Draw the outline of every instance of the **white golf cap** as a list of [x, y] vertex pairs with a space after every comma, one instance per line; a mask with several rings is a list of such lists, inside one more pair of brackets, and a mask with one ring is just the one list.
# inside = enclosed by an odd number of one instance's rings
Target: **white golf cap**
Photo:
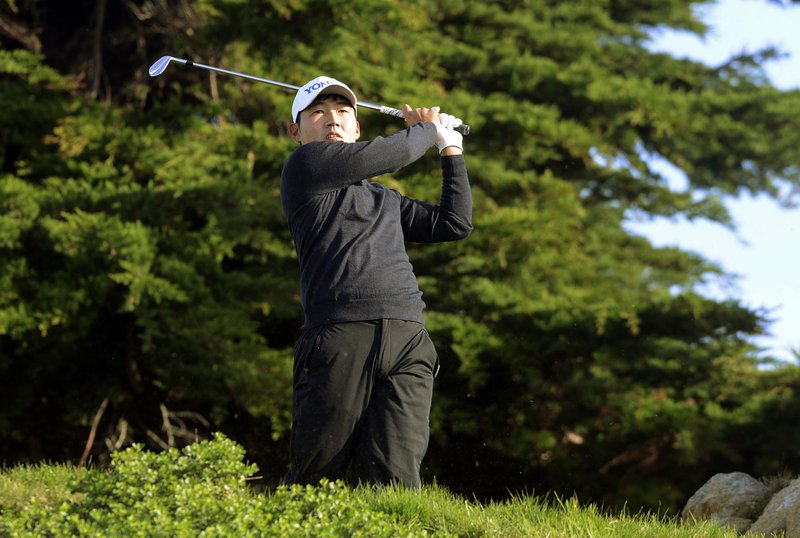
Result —
[[320, 76], [308, 82], [297, 91], [292, 107], [292, 120], [296, 123], [300, 113], [312, 103], [318, 96], [328, 94], [334, 94], [343, 96], [351, 103], [354, 109], [356, 109], [357, 99], [353, 91], [345, 84], [335, 79], [324, 76]]

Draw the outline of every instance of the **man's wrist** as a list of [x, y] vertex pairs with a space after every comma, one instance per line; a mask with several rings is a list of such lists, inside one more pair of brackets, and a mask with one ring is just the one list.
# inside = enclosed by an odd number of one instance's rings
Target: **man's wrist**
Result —
[[440, 152], [440, 155], [444, 157], [445, 156], [462, 155], [463, 153], [463, 149], [456, 146], [449, 146], [445, 148]]

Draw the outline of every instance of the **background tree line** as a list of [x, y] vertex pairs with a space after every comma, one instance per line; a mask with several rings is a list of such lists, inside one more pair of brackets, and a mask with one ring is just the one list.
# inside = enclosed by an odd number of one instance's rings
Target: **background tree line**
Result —
[[[0, 394], [0, 460], [7, 464], [45, 459], [104, 463], [110, 452], [138, 441], [154, 447], [179, 446], [219, 429], [243, 444], [271, 482], [286, 468], [292, 347], [301, 323], [296, 257], [278, 199], [281, 163], [295, 146], [286, 129], [292, 96], [273, 87], [177, 67], [152, 80], [146, 67], [165, 53], [298, 84], [323, 73], [350, 83], [361, 99], [397, 106], [438, 104], [473, 125], [466, 147], [475, 200], [475, 231], [467, 242], [409, 248], [428, 306], [427, 321], [443, 363], [432, 412], [432, 439], [423, 474], [458, 492], [499, 498], [514, 490], [556, 491], [613, 506], [677, 508], [714, 472], [734, 469], [761, 475], [800, 470], [800, 372], [797, 366], [760, 358], [748, 338], [768, 329], [764, 312], [702, 295], [700, 285], [727, 275], [699, 254], [654, 246], [622, 227], [628, 216], [680, 215], [731, 224], [723, 199], [746, 192], [778, 195], [800, 187], [800, 93], [772, 88], [760, 67], [778, 51], [759, 51], [714, 67], [647, 51], [647, 33], [658, 27], [705, 30], [691, 9], [704, 2], [624, 0], [408, 0], [81, 0], [65, 3], [36, 0], [0, 1]], [[432, 156], [381, 181], [416, 198], [436, 199], [438, 159]], [[358, 115], [366, 137], [401, 129], [398, 120], [364, 110]], [[656, 156], [686, 172], [691, 188], [677, 193], [651, 165]]]

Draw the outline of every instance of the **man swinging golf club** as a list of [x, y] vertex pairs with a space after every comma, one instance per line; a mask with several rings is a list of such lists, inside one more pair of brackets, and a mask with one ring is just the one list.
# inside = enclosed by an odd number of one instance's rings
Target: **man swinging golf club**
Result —
[[[299, 258], [301, 297], [305, 320], [295, 350], [292, 411], [291, 466], [284, 483], [314, 484], [324, 477], [334, 480], [349, 477], [356, 483], [396, 483], [411, 487], [420, 487], [420, 466], [428, 445], [429, 413], [439, 357], [423, 324], [424, 301], [403, 242], [433, 243], [463, 239], [472, 231], [472, 199], [462, 147], [462, 135], [454, 130], [462, 121], [435, 108], [402, 108], [408, 128], [393, 135], [361, 142], [355, 95], [349, 87], [333, 78], [317, 77], [299, 89], [293, 102], [290, 135], [301, 144], [285, 161], [281, 179], [281, 201]], [[442, 188], [438, 205], [412, 199], [368, 179], [399, 169], [418, 160], [435, 144], [441, 156]]]

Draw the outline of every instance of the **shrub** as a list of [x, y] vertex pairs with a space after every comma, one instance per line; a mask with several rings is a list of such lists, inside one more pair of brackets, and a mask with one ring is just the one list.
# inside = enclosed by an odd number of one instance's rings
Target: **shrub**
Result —
[[175, 449], [159, 453], [147, 452], [139, 445], [115, 454], [109, 471], [92, 470], [70, 485], [78, 499], [53, 506], [34, 500], [22, 510], [8, 510], [0, 522], [0, 536], [54, 536], [231, 537], [254, 536], [305, 537], [366, 537], [427, 536], [427, 531], [410, 524], [402, 524], [388, 514], [370, 509], [365, 500], [355, 495], [342, 483], [323, 481], [317, 486], [282, 486], [270, 495], [255, 494], [246, 486], [246, 478], [257, 470], [256, 466], [243, 463], [244, 450], [231, 440], [218, 433], [213, 440], [190, 445], [180, 451]]

